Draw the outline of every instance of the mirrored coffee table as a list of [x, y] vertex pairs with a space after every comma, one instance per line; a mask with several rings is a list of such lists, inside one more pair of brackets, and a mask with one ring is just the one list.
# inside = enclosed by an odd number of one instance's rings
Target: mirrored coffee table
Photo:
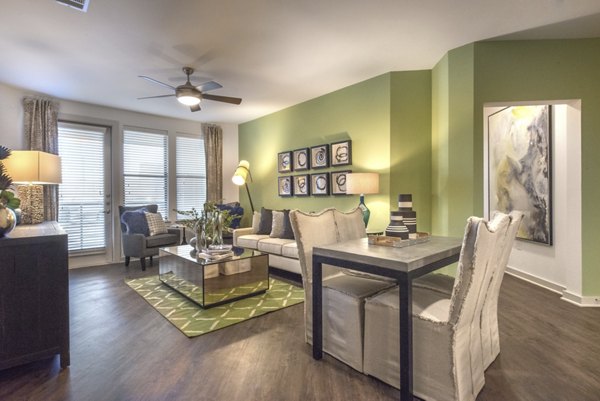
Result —
[[190, 245], [181, 245], [161, 248], [159, 252], [159, 277], [160, 281], [203, 308], [208, 308], [241, 299], [264, 293], [269, 289], [269, 278], [268, 255], [255, 250], [233, 247], [234, 256], [223, 260], [214, 261], [196, 257], [196, 253]]

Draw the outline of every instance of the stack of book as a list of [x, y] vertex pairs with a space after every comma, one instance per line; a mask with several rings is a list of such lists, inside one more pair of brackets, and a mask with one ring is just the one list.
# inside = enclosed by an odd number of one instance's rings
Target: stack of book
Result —
[[200, 258], [211, 261], [217, 261], [229, 258], [235, 255], [234, 254], [230, 247], [229, 248], [213, 249], [202, 249], [202, 252], [197, 253], [197, 257]]

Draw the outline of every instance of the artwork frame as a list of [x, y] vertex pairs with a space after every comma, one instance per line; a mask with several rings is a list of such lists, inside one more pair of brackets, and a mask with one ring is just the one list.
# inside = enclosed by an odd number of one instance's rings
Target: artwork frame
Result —
[[320, 145], [314, 146], [310, 148], [311, 155], [310, 160], [310, 164], [312, 169], [320, 169], [329, 167], [329, 144], [324, 144]]
[[292, 172], [292, 152], [290, 151], [286, 151], [278, 153], [278, 165], [277, 163], [279, 173], [288, 173]]
[[294, 196], [299, 197], [305, 197], [310, 196], [310, 191], [311, 187], [310, 182], [310, 174], [301, 174], [293, 176], [293, 190]]
[[337, 171], [331, 172], [330, 180], [331, 182], [331, 194], [335, 196], [338, 195], [347, 195], [345, 186], [346, 180], [346, 175], [352, 172], [351, 170], [346, 170], [342, 171]]
[[331, 143], [330, 148], [330, 155], [331, 167], [344, 166], [352, 164], [352, 142], [349, 138], [347, 140]]
[[553, 244], [552, 193], [552, 107], [548, 105], [508, 106], [488, 115], [488, 209], [490, 216], [496, 211], [508, 213], [514, 210], [522, 211], [525, 215], [517, 234], [517, 239], [550, 246]]
[[305, 171], [311, 169], [310, 160], [311, 162], [310, 155], [310, 150], [307, 146], [306, 148], [302, 148], [298, 149], [292, 151], [293, 171]]
[[329, 196], [329, 172], [324, 172], [320, 173], [310, 174], [311, 182], [310, 191], [313, 196]]
[[280, 176], [282, 177], [278, 177], [278, 195], [281, 197], [289, 197], [293, 196], [292, 176]]

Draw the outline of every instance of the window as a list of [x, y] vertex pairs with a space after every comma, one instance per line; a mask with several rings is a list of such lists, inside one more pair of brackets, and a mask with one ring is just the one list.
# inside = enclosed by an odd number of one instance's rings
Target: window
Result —
[[[197, 137], [178, 135], [176, 138], [176, 186], [177, 210], [190, 210], [194, 208], [201, 211], [206, 200], [206, 173], [204, 143], [203, 139]], [[185, 217], [181, 215], [177, 215], [178, 220]]]
[[58, 131], [58, 144], [62, 167], [62, 182], [59, 186], [59, 204], [58, 221], [68, 234], [68, 247], [70, 252], [91, 252], [105, 250], [106, 244], [105, 219], [105, 197], [109, 196], [105, 190], [105, 148], [106, 128], [74, 124], [60, 123]]
[[158, 204], [158, 210], [164, 218], [168, 218], [168, 165], [167, 156], [168, 138], [166, 133], [156, 133], [125, 129], [123, 136], [123, 166], [124, 182], [123, 194], [124, 204], [128, 206], [151, 204]]

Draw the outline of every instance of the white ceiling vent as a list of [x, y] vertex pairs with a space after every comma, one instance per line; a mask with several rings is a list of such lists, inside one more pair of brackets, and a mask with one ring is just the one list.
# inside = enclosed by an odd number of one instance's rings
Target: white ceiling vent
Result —
[[60, 4], [65, 5], [74, 8], [83, 12], [86, 12], [88, 7], [89, 3], [90, 0], [55, 0]]

